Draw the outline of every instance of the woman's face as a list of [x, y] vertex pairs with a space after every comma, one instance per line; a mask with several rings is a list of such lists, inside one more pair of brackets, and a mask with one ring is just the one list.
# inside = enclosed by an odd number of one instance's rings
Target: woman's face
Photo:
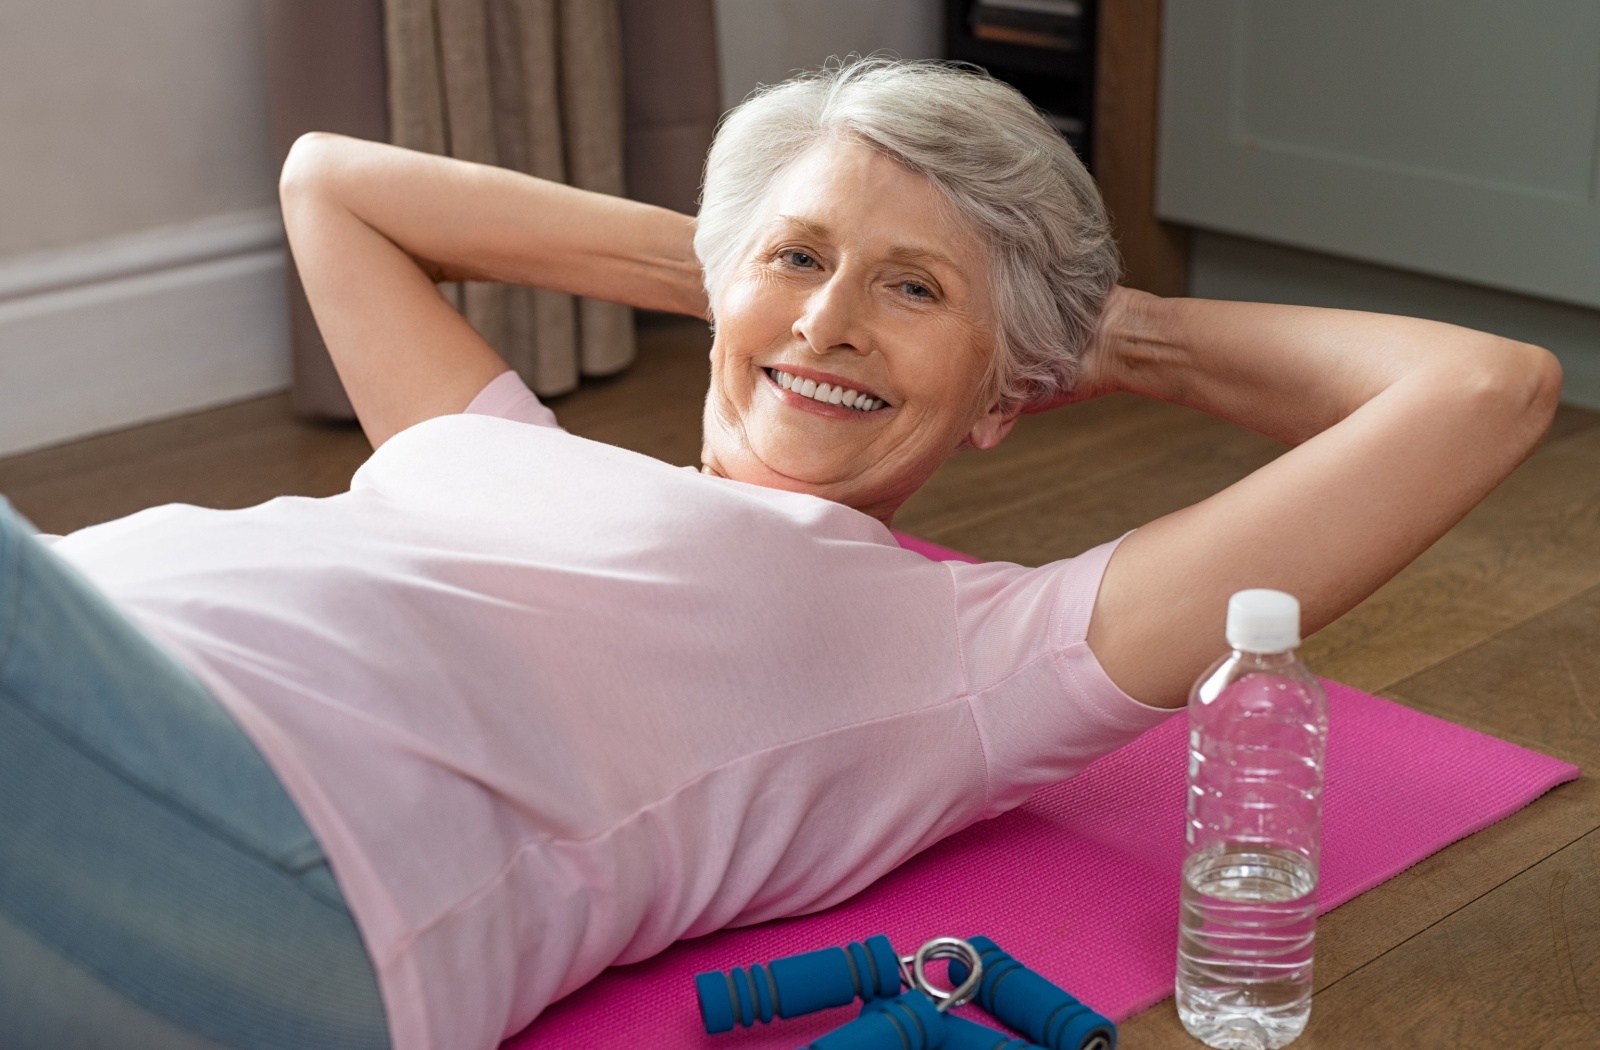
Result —
[[827, 140], [805, 153], [775, 183], [761, 214], [755, 247], [717, 293], [711, 383], [705, 411], [703, 462], [710, 473], [769, 487], [819, 495], [885, 520], [964, 443], [989, 449], [1007, 434], [1016, 414], [997, 410], [989, 379], [995, 327], [988, 285], [987, 254], [975, 231], [957, 217], [930, 182], [859, 142]]

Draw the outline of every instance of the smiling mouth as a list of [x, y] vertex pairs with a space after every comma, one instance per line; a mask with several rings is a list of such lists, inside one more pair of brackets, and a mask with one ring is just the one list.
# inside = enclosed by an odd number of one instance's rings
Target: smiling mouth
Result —
[[799, 377], [771, 367], [764, 369], [768, 377], [776, 384], [786, 390], [822, 403], [838, 406], [860, 412], [872, 412], [886, 407], [885, 401], [847, 387], [819, 384], [812, 379]]

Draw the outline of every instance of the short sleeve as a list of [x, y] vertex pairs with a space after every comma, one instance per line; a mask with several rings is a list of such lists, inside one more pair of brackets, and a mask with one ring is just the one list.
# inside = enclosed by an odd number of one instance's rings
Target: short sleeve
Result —
[[481, 414], [533, 425], [560, 428], [554, 413], [540, 401], [514, 371], [508, 370], [498, 376], [483, 388], [463, 411], [467, 414]]
[[974, 717], [982, 737], [990, 774], [989, 816], [1018, 804], [1038, 787], [1076, 775], [1084, 766], [1170, 717], [1175, 711], [1144, 704], [1127, 695], [1106, 674], [1085, 639], [1105, 567], [1121, 540], [1116, 540], [1073, 558], [1032, 569], [1006, 563], [949, 566], [955, 581], [961, 653]]

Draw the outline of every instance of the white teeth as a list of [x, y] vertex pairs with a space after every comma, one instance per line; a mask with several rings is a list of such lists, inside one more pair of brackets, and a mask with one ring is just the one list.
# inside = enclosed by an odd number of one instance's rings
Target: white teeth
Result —
[[768, 370], [774, 381], [783, 388], [819, 402], [850, 407], [858, 411], [872, 411], [885, 405], [881, 399], [873, 398], [852, 389], [825, 383], [819, 384], [814, 380], [800, 377], [773, 368]]

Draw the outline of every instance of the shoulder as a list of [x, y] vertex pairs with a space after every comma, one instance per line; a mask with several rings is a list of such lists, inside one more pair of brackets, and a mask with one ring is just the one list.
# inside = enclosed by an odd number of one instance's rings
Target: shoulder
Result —
[[1123, 536], [1073, 557], [1032, 568], [1006, 562], [984, 562], [950, 565], [956, 588], [957, 611], [963, 622], [963, 633], [999, 632], [1018, 637], [1028, 636], [1040, 646], [1064, 648], [1084, 641], [1107, 563], [1123, 540]]
[[507, 370], [488, 383], [465, 408], [462, 414], [490, 416], [532, 425], [559, 428], [559, 424], [553, 412], [538, 399], [516, 372]]
[[1094, 659], [1086, 641], [1106, 566], [1122, 541], [1121, 537], [1073, 557], [1034, 567], [1002, 562], [971, 564], [946, 563], [954, 583], [957, 628], [972, 691], [982, 692], [1041, 660], [1056, 662], [1068, 657]]

